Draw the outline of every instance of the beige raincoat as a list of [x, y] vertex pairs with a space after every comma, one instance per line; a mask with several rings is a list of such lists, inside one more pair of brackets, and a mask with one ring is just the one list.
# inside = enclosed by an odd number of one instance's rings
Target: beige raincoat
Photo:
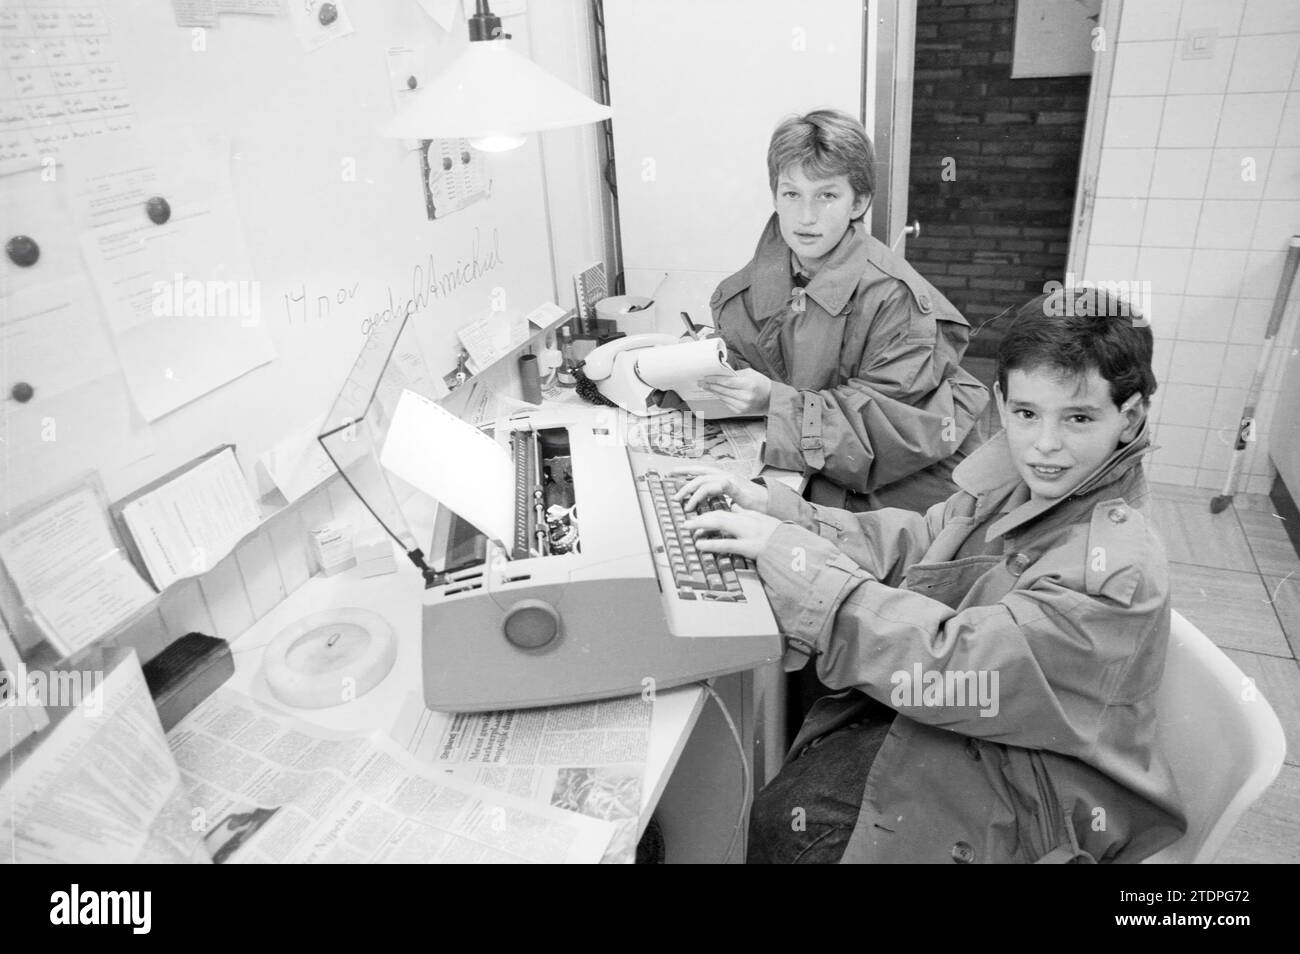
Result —
[[1156, 748], [1154, 702], [1163, 671], [1170, 620], [1169, 579], [1163, 548], [1138, 509], [1148, 494], [1139, 459], [1148, 442], [1145, 432], [1114, 454], [1066, 500], [1034, 503], [1012, 466], [1004, 433], [997, 436], [955, 469], [958, 492], [923, 516], [894, 508], [859, 515], [810, 505], [784, 486], [772, 485], [769, 512], [785, 520], [758, 559], [758, 568], [788, 642], [787, 669], [799, 668], [813, 652], [821, 681], [847, 691], [820, 701], [808, 716], [791, 752], [860, 717], [867, 694], [900, 712], [868, 775], [861, 811], [843, 862], [1031, 862], [1043, 860], [1138, 861], [1172, 842], [1186, 829], [1172, 777]]
[[857, 510], [896, 505], [921, 512], [952, 493], [951, 469], [985, 437], [974, 426], [989, 397], [985, 388], [959, 365], [970, 334], [966, 321], [948, 301], [900, 257], [869, 235], [861, 222], [855, 222], [805, 289], [795, 289], [790, 254], [774, 214], [761, 236], [753, 260], [719, 285], [710, 302], [714, 319], [736, 368], [752, 367], [774, 380], [767, 420], [765, 464], [815, 475], [807, 496], [815, 502]]

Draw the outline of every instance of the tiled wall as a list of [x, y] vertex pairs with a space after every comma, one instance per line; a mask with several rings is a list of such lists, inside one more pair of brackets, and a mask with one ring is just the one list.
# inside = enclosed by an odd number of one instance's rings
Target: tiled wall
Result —
[[[1159, 393], [1153, 407], [1157, 445], [1151, 479], [1215, 489], [1223, 483], [1247, 387], [1256, 366], [1290, 235], [1300, 232], [1300, 0], [1123, 0], [1084, 277], [1095, 281], [1149, 280]], [[1266, 452], [1269, 439], [1294, 439], [1270, 430], [1281, 373], [1294, 339], [1297, 307], [1287, 311], [1270, 364], [1258, 417], [1257, 439], [1246, 454], [1242, 492], [1267, 493], [1272, 478]]]

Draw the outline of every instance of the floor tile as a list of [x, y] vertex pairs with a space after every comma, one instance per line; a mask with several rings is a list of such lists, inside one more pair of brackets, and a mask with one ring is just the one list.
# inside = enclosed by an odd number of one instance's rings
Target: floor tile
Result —
[[1239, 513], [1247, 511], [1251, 511], [1271, 514], [1276, 512], [1277, 508], [1267, 494], [1237, 492], [1233, 498], [1233, 505]]
[[1210, 514], [1208, 507], [1208, 496], [1204, 504], [1183, 500], [1176, 501], [1157, 497], [1146, 506], [1145, 512], [1165, 546], [1170, 561], [1200, 566], [1242, 571], [1256, 572], [1256, 564], [1236, 514], [1231, 508], [1219, 514]]
[[1263, 581], [1272, 601], [1275, 612], [1279, 618], [1293, 655], [1300, 659], [1300, 573], [1287, 577], [1265, 577]]
[[1287, 739], [1286, 762], [1300, 767], [1300, 664], [1293, 660], [1234, 650], [1224, 651], [1242, 671], [1244, 675], [1253, 680], [1257, 688], [1272, 708], [1280, 721]]
[[1244, 816], [1228, 839], [1215, 861], [1219, 863], [1300, 863], [1300, 768], [1284, 764], [1277, 780]]
[[1263, 513], [1252, 511], [1239, 511], [1238, 516], [1259, 571], [1266, 576], [1284, 576], [1289, 573], [1300, 574], [1300, 559], [1288, 535], [1284, 519], [1274, 512]]
[[1291, 651], [1270, 601], [1270, 596], [1259, 574], [1171, 563], [1172, 605], [1221, 648], [1231, 648], [1290, 658]]
[[1215, 494], [1211, 491], [1190, 486], [1179, 485], [1152, 481], [1149, 485], [1151, 490], [1153, 499], [1192, 503], [1202, 503], [1208, 508], [1209, 501]]

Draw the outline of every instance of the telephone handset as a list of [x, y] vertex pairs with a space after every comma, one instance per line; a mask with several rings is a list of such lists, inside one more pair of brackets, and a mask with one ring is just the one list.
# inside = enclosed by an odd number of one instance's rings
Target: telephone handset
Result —
[[679, 339], [669, 334], [655, 333], [644, 333], [616, 339], [593, 350], [587, 357], [583, 365], [584, 374], [595, 383], [608, 379], [613, 372], [617, 355], [623, 352], [650, 347], [678, 344]]
[[597, 348], [590, 353], [580, 368], [578, 394], [589, 400], [595, 400], [592, 395], [584, 394], [584, 387], [592, 387], [608, 401], [638, 416], [650, 416], [667, 412], [655, 398], [655, 390], [641, 380], [637, 372], [638, 353], [660, 346], [678, 344], [678, 339], [669, 334], [645, 333], [617, 339]]

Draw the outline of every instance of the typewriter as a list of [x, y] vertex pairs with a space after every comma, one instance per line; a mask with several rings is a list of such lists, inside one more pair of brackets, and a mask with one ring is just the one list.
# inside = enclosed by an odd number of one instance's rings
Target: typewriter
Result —
[[[514, 467], [515, 538], [504, 545], [492, 542], [445, 509], [434, 534], [444, 569], [428, 579], [423, 604], [423, 673], [426, 705], [434, 709], [468, 711], [539, 706], [663, 689], [708, 677], [748, 669], [780, 657], [778, 628], [755, 570], [748, 561], [699, 552], [683, 523], [688, 516], [673, 498], [679, 479], [669, 472], [680, 460], [631, 450], [617, 442], [596, 416], [579, 409], [569, 421], [549, 416], [544, 427], [517, 421], [496, 438], [509, 447]], [[727, 506], [716, 497], [708, 506]]]

